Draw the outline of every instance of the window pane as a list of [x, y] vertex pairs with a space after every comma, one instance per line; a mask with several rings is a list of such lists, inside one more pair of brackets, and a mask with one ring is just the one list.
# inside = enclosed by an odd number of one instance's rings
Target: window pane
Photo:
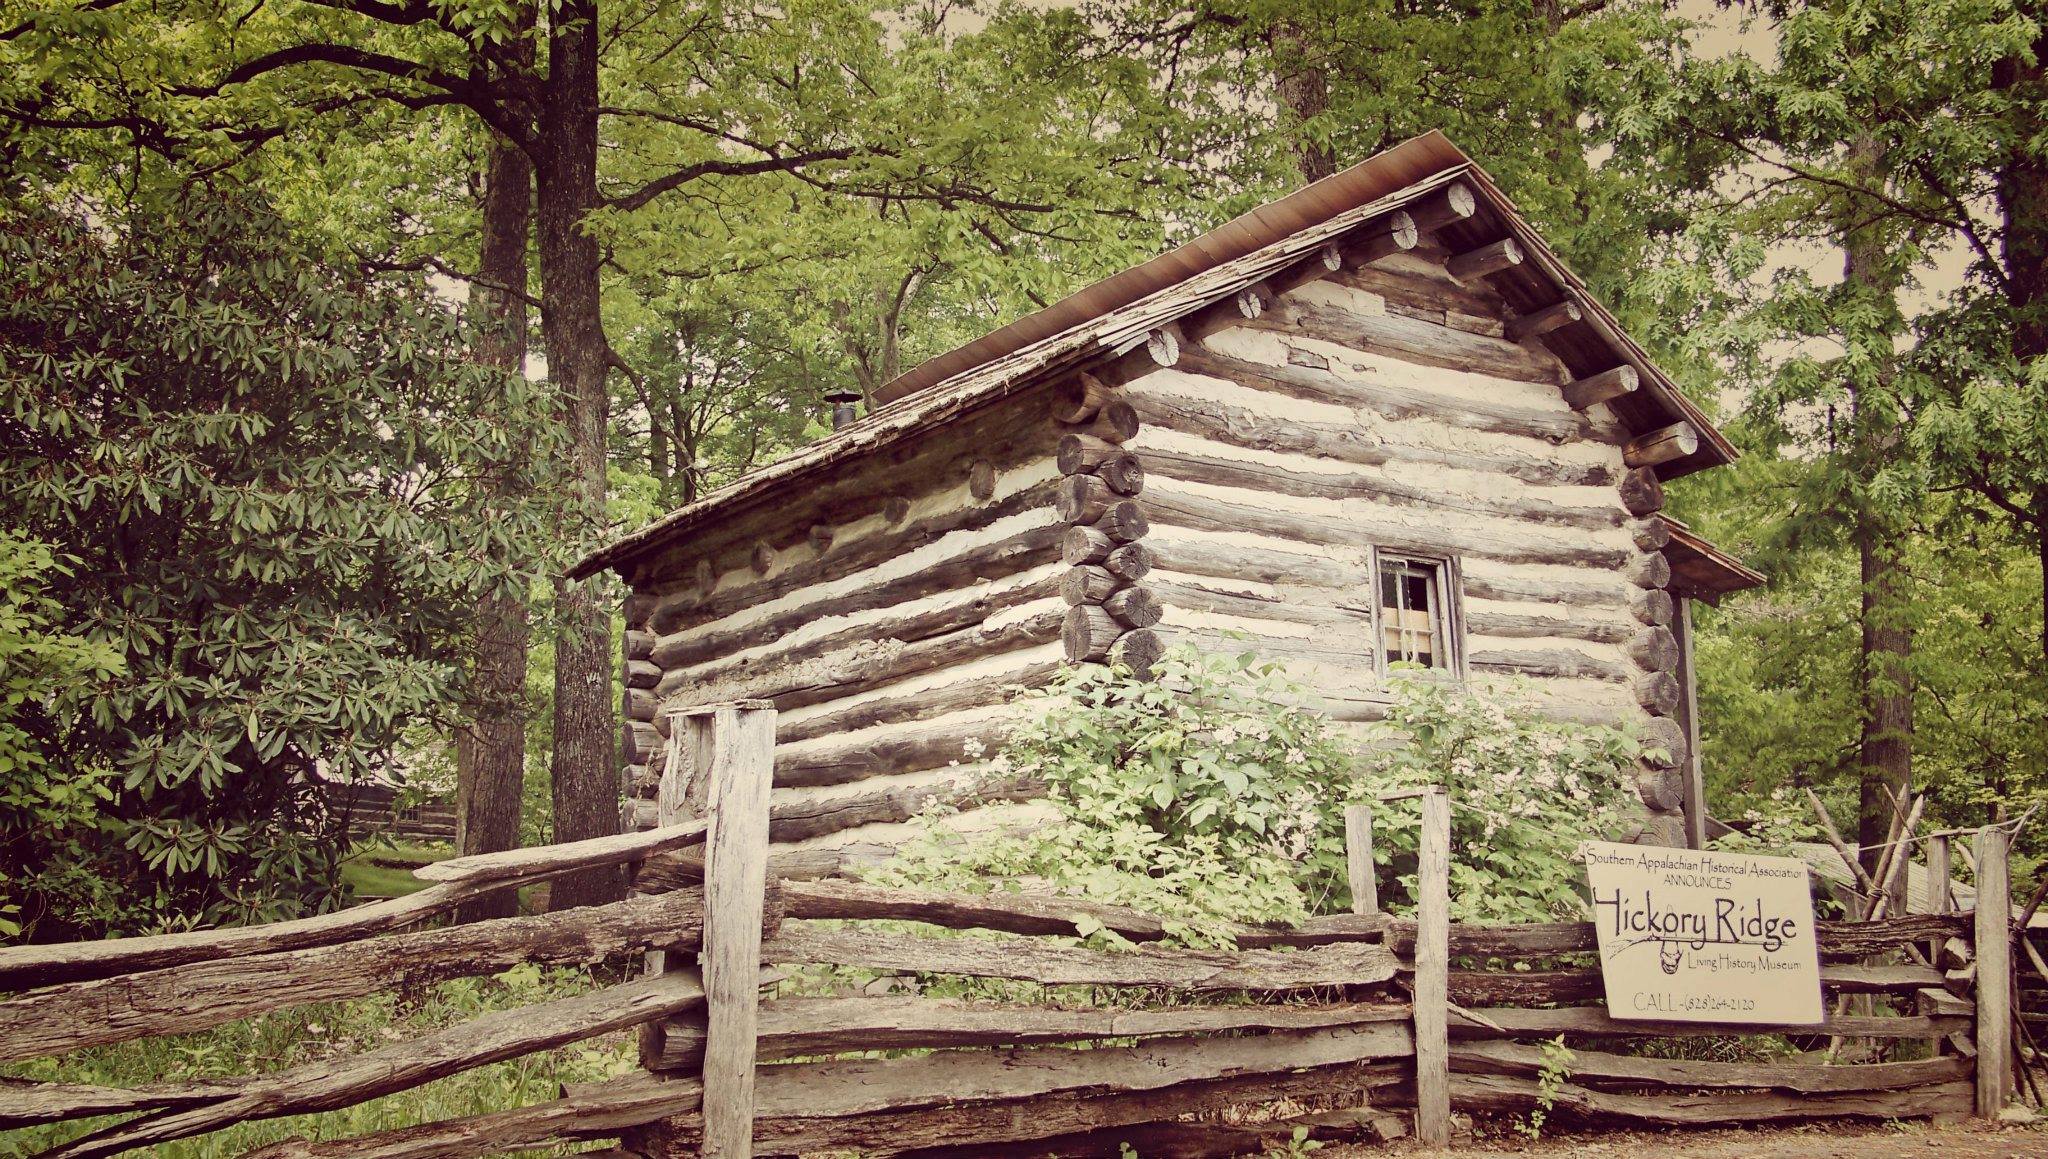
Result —
[[1445, 666], [1438, 640], [1441, 628], [1440, 564], [1381, 557], [1379, 577], [1382, 651], [1387, 663], [1410, 663], [1432, 668]]

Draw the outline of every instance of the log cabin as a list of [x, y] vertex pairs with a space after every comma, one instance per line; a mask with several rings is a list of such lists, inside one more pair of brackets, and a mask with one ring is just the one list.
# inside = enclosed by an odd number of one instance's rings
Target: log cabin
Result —
[[1406, 662], [1469, 681], [1516, 680], [1556, 717], [1627, 724], [1664, 755], [1640, 767], [1641, 841], [1699, 846], [1703, 831], [1688, 609], [1763, 579], [1661, 511], [1668, 481], [1732, 461], [1735, 450], [1549, 249], [1484, 171], [1438, 133], [1401, 144], [913, 369], [877, 391], [864, 418], [842, 404], [832, 434], [612, 543], [576, 564], [575, 578], [611, 569], [625, 579], [624, 814], [630, 828], [652, 824], [668, 726], [663, 708], [747, 697], [779, 708], [772, 816], [780, 873], [807, 876], [883, 855], [927, 805], [959, 806], [961, 826], [1023, 823], [1039, 787], [988, 764], [1016, 710], [1014, 688], [1044, 682], [1062, 665], [1120, 656], [1141, 668], [1178, 640], [1261, 652], [1309, 683], [1340, 722], [1382, 716], [1388, 666]]

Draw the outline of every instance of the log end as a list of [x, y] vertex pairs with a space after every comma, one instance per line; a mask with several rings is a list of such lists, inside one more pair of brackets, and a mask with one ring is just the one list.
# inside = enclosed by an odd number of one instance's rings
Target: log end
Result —
[[974, 500], [984, 502], [993, 497], [996, 489], [997, 473], [992, 463], [985, 459], [976, 459], [970, 465], [968, 471], [968, 480], [969, 494]]
[[1101, 407], [1111, 396], [1109, 389], [1101, 380], [1086, 372], [1081, 372], [1052, 392], [1052, 415], [1056, 421], [1075, 424], [1088, 422], [1095, 417]]
[[1099, 661], [1106, 659], [1124, 629], [1099, 605], [1081, 605], [1069, 608], [1062, 625], [1062, 643], [1067, 660], [1076, 663]]
[[1125, 633], [1116, 646], [1116, 659], [1130, 667], [1135, 674], [1148, 679], [1155, 674], [1155, 669], [1165, 650], [1165, 642], [1158, 633], [1150, 629], [1140, 629]]
[[1143, 587], [1126, 587], [1111, 594], [1103, 600], [1104, 609], [1121, 624], [1128, 628], [1147, 628], [1159, 623], [1163, 615], [1163, 607], [1154, 593]]

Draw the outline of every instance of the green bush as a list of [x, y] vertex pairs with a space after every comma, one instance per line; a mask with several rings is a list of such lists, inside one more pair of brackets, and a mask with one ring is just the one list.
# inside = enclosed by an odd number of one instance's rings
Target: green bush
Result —
[[284, 918], [337, 902], [343, 835], [318, 778], [354, 776], [383, 766], [408, 723], [450, 725], [462, 700], [460, 659], [476, 602], [491, 590], [527, 591], [560, 527], [545, 509], [546, 478], [529, 479], [532, 501], [507, 502], [481, 480], [556, 459], [552, 396], [546, 387], [472, 364], [457, 318], [424, 286], [394, 287], [324, 260], [254, 197], [218, 187], [150, 192], [88, 210], [16, 190], [0, 198], [0, 526], [21, 527], [77, 564], [46, 576], [61, 630], [112, 650], [125, 666], [41, 744], [83, 767], [112, 769], [111, 794], [82, 847], [50, 843], [31, 853], [47, 870], [24, 906], [23, 925], [39, 940]]
[[59, 630], [64, 611], [47, 593], [49, 583], [71, 572], [48, 546], [7, 530], [0, 533], [0, 938], [19, 935], [23, 897], [31, 894], [67, 898], [70, 904], [104, 904], [108, 899], [94, 897], [96, 876], [77, 873], [82, 851], [99, 828], [100, 807], [112, 796], [110, 769], [76, 762], [58, 741], [88, 704], [93, 688], [121, 672], [121, 658], [110, 646]]
[[1012, 730], [996, 764], [1044, 778], [1060, 817], [1030, 832], [960, 836], [935, 822], [869, 878], [887, 883], [978, 891], [997, 881], [1073, 894], [1168, 915], [1171, 936], [1191, 944], [1224, 944], [1231, 922], [1296, 923], [1340, 900], [1343, 849], [1328, 820], [1342, 808], [1330, 789], [1345, 782], [1351, 756], [1322, 715], [1302, 705], [1301, 691], [1276, 667], [1250, 656], [1217, 657], [1182, 648], [1168, 652], [1147, 681], [1123, 666], [1075, 665], [1025, 697], [1034, 709]]
[[[1030, 830], [959, 835], [934, 815], [892, 861], [867, 875], [880, 883], [968, 891], [1033, 888], [1126, 905], [1167, 915], [1171, 937], [1197, 946], [1227, 943], [1229, 922], [1292, 923], [1347, 907], [1342, 824], [1344, 806], [1396, 788], [1445, 783], [1453, 799], [1453, 914], [1465, 920], [1539, 920], [1584, 912], [1574, 850], [1584, 838], [1617, 835], [1626, 824], [1629, 776], [1637, 746], [1620, 730], [1548, 721], [1511, 699], [1405, 675], [1392, 681], [1390, 714], [1358, 747], [1334, 731], [1305, 688], [1251, 653], [1220, 657], [1183, 646], [1168, 652], [1147, 680], [1120, 666], [1076, 666], [1025, 697], [1035, 709], [1013, 728], [995, 764], [1044, 778], [1057, 817]], [[1375, 847], [1383, 903], [1400, 909], [1412, 896], [1419, 805], [1412, 801], [1378, 804]], [[1104, 942], [1115, 936], [1083, 927], [1082, 932]]]
[[[1626, 837], [1642, 813], [1631, 783], [1639, 745], [1617, 728], [1557, 721], [1542, 716], [1511, 690], [1484, 691], [1415, 674], [1397, 674], [1389, 684], [1393, 699], [1387, 718], [1372, 729], [1360, 758], [1353, 795], [1368, 802], [1391, 790], [1439, 783], [1448, 789], [1452, 826], [1451, 909], [1454, 920], [1489, 922], [1548, 921], [1585, 915], [1584, 874], [1575, 857], [1581, 841]], [[1383, 906], [1412, 904], [1420, 803], [1412, 798], [1375, 806], [1375, 854], [1380, 870]], [[1390, 896], [1388, 878], [1398, 887]]]

